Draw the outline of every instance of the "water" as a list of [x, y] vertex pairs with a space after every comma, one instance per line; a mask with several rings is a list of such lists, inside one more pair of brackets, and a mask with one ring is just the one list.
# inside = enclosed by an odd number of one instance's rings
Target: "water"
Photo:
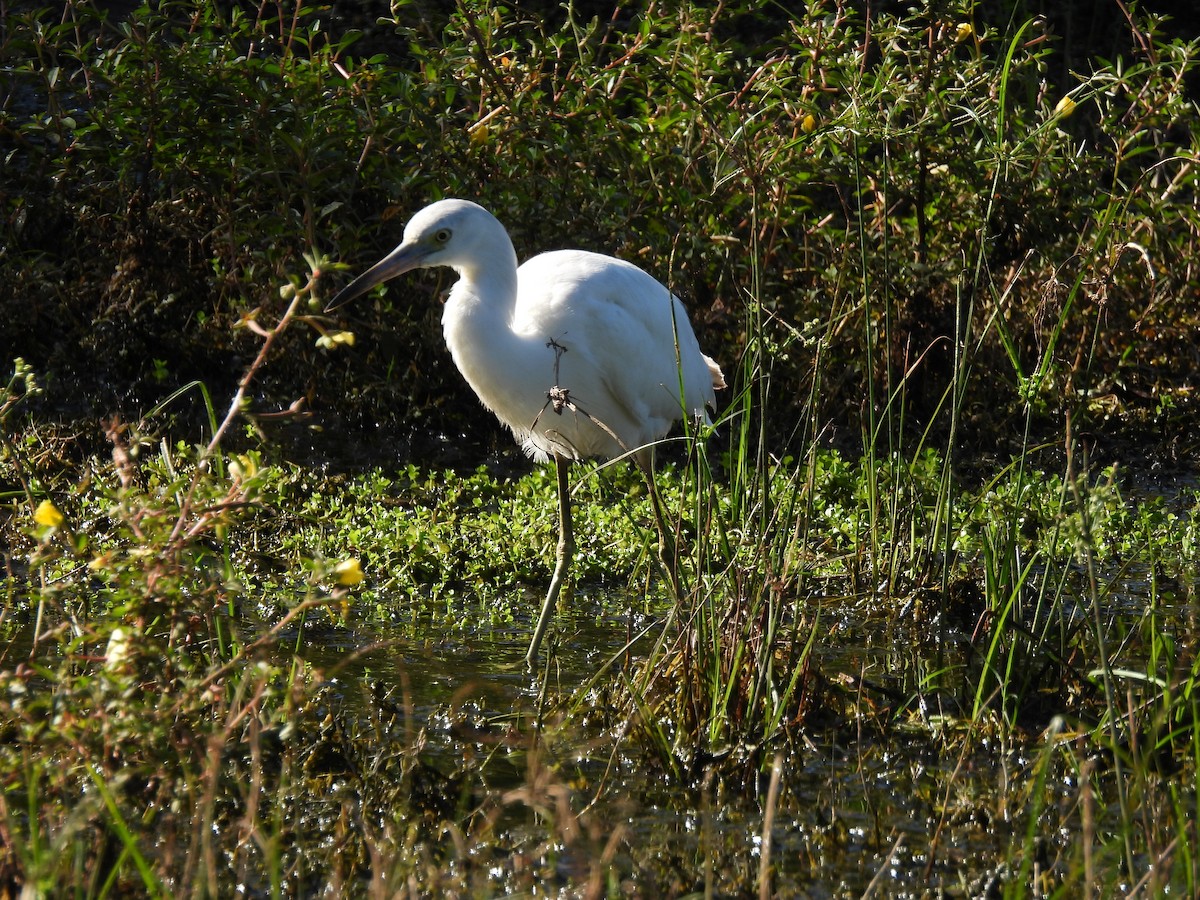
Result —
[[[649, 895], [716, 889], [717, 893], [741, 893], [757, 883], [768, 778], [757, 766], [695, 773], [680, 784], [626, 727], [625, 712], [610, 716], [597, 709], [616, 675], [606, 675], [589, 697], [585, 689], [600, 668], [620, 657], [631, 626], [599, 614], [600, 608], [627, 605], [583, 598], [561, 610], [554, 626], [558, 644], [544, 681], [525, 669], [524, 654], [531, 621], [479, 632], [432, 633], [424, 639], [387, 639], [385, 632], [362, 628], [308, 630], [301, 654], [312, 666], [336, 673], [339, 696], [353, 709], [370, 705], [368, 681], [401, 696], [425, 737], [422, 752], [434, 770], [480, 776], [498, 796], [509, 794], [498, 820], [516, 847], [537, 846], [550, 855], [564, 885], [584, 879], [614, 833], [618, 838], [606, 865]], [[926, 629], [855, 611], [870, 604], [841, 604], [824, 612], [822, 620], [838, 624], [832, 633], [822, 626], [815, 650], [817, 670], [833, 681], [834, 700], [788, 740], [764, 751], [767, 771], [777, 751], [784, 766], [770, 837], [773, 886], [779, 896], [858, 897], [873, 882], [889, 896], [972, 895], [1005, 876], [1023, 837], [1015, 788], [1030, 778], [1030, 751], [970, 731], [965, 718], [971, 699], [912, 681], [913, 657], [929, 671], [962, 655], [916, 636]], [[583, 837], [544, 844], [545, 821], [526, 795], [536, 781], [577, 817]], [[1114, 591], [1108, 598], [1116, 612], [1145, 605], [1145, 599]], [[520, 880], [501, 864], [492, 887], [507, 890]], [[1142, 575], [1127, 572], [1122, 584], [1132, 590], [1146, 584]], [[838, 707], [858, 701], [858, 719], [839, 717]], [[574, 721], [562, 721], [563, 709], [581, 697]], [[387, 642], [388, 646], [361, 653], [359, 648]], [[545, 730], [538, 732], [539, 710], [545, 713]], [[531, 620], [539, 598], [530, 596]], [[734, 750], [753, 757], [753, 747]]]
[[[770, 743], [715, 747], [715, 760], [691, 767], [694, 746], [681, 738], [677, 772], [657, 753], [628, 704], [623, 679], [631, 677], [659, 629], [624, 654], [629, 635], [662, 622], [640, 613], [641, 599], [597, 590], [579, 592], [559, 609], [541, 672], [529, 673], [523, 658], [541, 596], [527, 591], [513, 607], [527, 611], [511, 623], [487, 625], [468, 595], [435, 620], [408, 596], [393, 597], [394, 623], [338, 625], [321, 609], [279, 636], [275, 659], [290, 667], [293, 648], [307, 667], [313, 708], [297, 711], [294, 733], [280, 735], [278, 746], [299, 746], [308, 805], [295, 824], [296, 842], [325, 840], [351, 799], [367, 821], [421, 815], [449, 865], [485, 866], [483, 894], [577, 888], [599, 871], [616, 891], [645, 896], [753, 893], [766, 846], [776, 896], [859, 897], [872, 885], [886, 896], [975, 896], [1013, 880], [1024, 856], [1028, 803], [1056, 797], [1039, 815], [1036, 838], [1040, 866], [1069, 870], [1078, 841], [1080, 792], [1075, 743], [1094, 760], [1095, 748], [1083, 739], [1089, 724], [1054, 719], [1074, 691], [1087, 691], [1094, 659], [1068, 659], [1069, 685], [1035, 684], [1030, 693], [1040, 707], [1019, 711], [1016, 728], [998, 727], [991, 713], [971, 720], [974, 696], [956, 687], [962, 671], [982, 665], [988, 633], [978, 613], [942, 623], [863, 597], [800, 598], [797, 612], [818, 629], [805, 719]], [[1103, 620], [1112, 642], [1128, 644], [1127, 664], [1139, 662], [1139, 627], [1149, 607], [1169, 628], [1195, 635], [1194, 589], [1168, 589], [1143, 566], [1103, 571]], [[1062, 628], [1086, 636], [1091, 614], [1081, 594], [1063, 605]], [[6, 621], [9, 666], [29, 653], [28, 628]], [[767, 841], [763, 837], [771, 763], [779, 758], [782, 775]], [[245, 640], [263, 633], [270, 623], [242, 620]], [[462, 830], [466, 858], [439, 821]], [[1012, 634], [1046, 627], [1033, 618], [1013, 624]], [[1030, 787], [1045, 776], [1044, 797]], [[1044, 656], [1024, 660], [1032, 670]]]

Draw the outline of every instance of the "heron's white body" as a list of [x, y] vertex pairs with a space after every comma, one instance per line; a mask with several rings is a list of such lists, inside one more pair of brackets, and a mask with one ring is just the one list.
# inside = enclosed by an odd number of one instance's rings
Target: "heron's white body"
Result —
[[[590, 457], [611, 458], [633, 450], [649, 487], [664, 550], [670, 543], [653, 481], [648, 447], [687, 414], [704, 417], [724, 382], [720, 367], [700, 350], [681, 302], [663, 285], [636, 266], [611, 257], [583, 251], [557, 251], [538, 255], [519, 267], [511, 240], [501, 223], [479, 205], [463, 200], [442, 200], [419, 211], [407, 225], [400, 246], [352, 282], [333, 301], [335, 307], [386, 280], [414, 268], [446, 266], [461, 275], [451, 290], [443, 312], [443, 334], [456, 364], [483, 404], [508, 426], [532, 456], [556, 460], [560, 506], [560, 535], [556, 567], [526, 659], [533, 664], [566, 574], [574, 546], [567, 475], [570, 461]], [[673, 552], [666, 552], [663, 561], [678, 594]]]
[[[477, 395], [534, 457], [610, 458], [642, 447], [664, 436], [686, 413], [702, 417], [715, 402], [713, 363], [702, 354], [681, 303], [665, 286], [634, 265], [599, 254], [572, 250], [543, 253], [517, 268], [510, 240], [497, 221], [487, 268], [478, 272], [464, 266], [442, 313], [444, 336], [456, 364]], [[556, 413], [547, 395], [557, 386], [574, 405]], [[592, 420], [603, 422], [620, 440], [623, 447]], [[496, 265], [505, 257], [509, 266]]]
[[401, 245], [344, 289], [334, 303], [357, 296], [379, 283], [414, 268], [442, 266], [456, 270], [461, 277], [450, 292], [443, 314], [444, 338], [459, 369], [482, 402], [510, 429], [533, 457], [572, 460], [593, 457], [611, 458], [653, 443], [686, 415], [706, 416], [706, 408], [715, 404], [715, 389], [725, 385], [718, 365], [701, 352], [681, 302], [662, 284], [634, 265], [608, 256], [577, 250], [556, 251], [538, 255], [519, 267], [512, 243], [502, 224], [483, 208], [467, 200], [441, 200], [419, 211], [406, 226]]

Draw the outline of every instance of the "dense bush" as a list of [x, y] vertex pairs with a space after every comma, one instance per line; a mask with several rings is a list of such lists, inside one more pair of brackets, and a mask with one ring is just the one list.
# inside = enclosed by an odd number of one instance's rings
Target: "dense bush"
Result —
[[[420, 4], [397, 4], [394, 24], [370, 24], [369, 39], [346, 30], [346, 13], [302, 7], [164, 3], [119, 17], [80, 3], [11, 15], [0, 48], [7, 73], [0, 144], [5, 154], [2, 322], [7, 344], [64, 386], [71, 416], [142, 412], [171, 389], [198, 377], [216, 391], [231, 385], [244, 364], [245, 339], [229, 327], [252, 310], [278, 308], [273, 289], [308, 251], [359, 269], [398, 240], [403, 220], [437, 195], [476, 197], [508, 224], [521, 256], [565, 244], [609, 251], [638, 262], [670, 283], [689, 303], [702, 340], [730, 369], [754, 341], [769, 345], [776, 446], [787, 440], [820, 371], [818, 418], [837, 442], [855, 444], [862, 416], [907, 409], [888, 426], [909, 440], [931, 422], [990, 446], [1029, 400], [1053, 422], [1085, 400], [1103, 417], [1191, 412], [1185, 385], [1193, 364], [1196, 223], [1194, 105], [1186, 90], [1197, 46], [1163, 39], [1152, 20], [1112, 37], [1116, 60], [1055, 56], [1061, 42], [1045, 19], [1019, 20], [1020, 11], [935, 5], [903, 16], [813, 0], [801, 15], [726, 6], [714, 17], [685, 5], [591, 18], [467, 7], [437, 18]], [[498, 435], [446, 361], [428, 288], [394, 285], [383, 302], [340, 312], [362, 341], [354, 355], [328, 358], [298, 331], [264, 387], [263, 408], [305, 396], [324, 421], [373, 446], [376, 425], [420, 455]], [[328, 292], [345, 277], [328, 270]]]

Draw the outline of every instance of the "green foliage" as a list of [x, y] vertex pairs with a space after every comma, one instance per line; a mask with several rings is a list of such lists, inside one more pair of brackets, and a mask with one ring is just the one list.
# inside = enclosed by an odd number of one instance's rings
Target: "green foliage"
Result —
[[[569, 241], [643, 262], [689, 300], [705, 345], [727, 362], [748, 351], [771, 377], [771, 440], [784, 442], [810, 400], [819, 424], [858, 431], [862, 395], [869, 443], [913, 444], [929, 426], [976, 441], [1028, 405], [1041, 429], [1084, 396], [1121, 398], [1106, 414], [1135, 420], [1174, 400], [1191, 410], [1181, 386], [1194, 317], [1184, 305], [1197, 232], [1187, 73], [1195, 65], [1196, 44], [1163, 38], [1159, 22], [1141, 23], [1133, 52], [1057, 84], [1046, 75], [1060, 64], [1049, 22], [983, 22], [970, 5], [873, 16], [813, 0], [800, 15], [727, 6], [714, 21], [690, 7], [650, 8], [631, 21], [507, 15], [497, 7], [462, 7], [435, 24], [419, 4], [396, 4], [395, 23], [370, 43], [314, 8], [223, 10], [210, 3], [166, 3], [112, 21], [75, 2], [60, 20], [40, 11], [15, 16], [2, 47], [17, 102], [5, 110], [6, 235], [13, 296], [45, 318], [80, 322], [79, 344], [114, 378], [158, 390], [163, 379], [184, 383], [227, 353], [226, 324], [261, 304], [257, 290], [320, 245], [348, 261], [373, 257], [400, 235], [394, 222], [439, 194], [475, 196], [510, 226], [522, 256]], [[365, 354], [328, 374], [319, 407], [352, 423], [423, 417], [433, 427], [489, 433], [490, 424], [438, 398], [462, 391], [429, 344], [428, 308], [401, 291], [367, 316]], [[161, 368], [162, 349], [141, 354], [116, 344], [141, 330], [178, 331], [183, 365]], [[270, 390], [282, 400], [308, 388], [315, 356], [309, 349], [273, 377]], [[39, 368], [72, 369], [58, 349], [33, 343], [25, 354]], [[381, 391], [378, 372], [407, 371], [417, 360], [424, 382]], [[822, 380], [799, 336], [822, 337], [822, 359], [838, 377]], [[97, 328], [117, 315], [134, 317], [128, 329]]]
[[[343, 26], [345, 11], [293, 4], [154, 3], [120, 17], [83, 2], [9, 12], [2, 34], [0, 335], [21, 359], [0, 397], [7, 578], [0, 669], [0, 877], [45, 893], [216, 893], [233, 878], [264, 894], [335, 892], [346, 885], [416, 885], [430, 893], [526, 892], [585, 858], [589, 892], [626, 893], [622, 872], [654, 894], [751, 889], [760, 811], [730, 800], [782, 770], [783, 790], [759, 798], [804, 824], [817, 752], [852, 762], [815, 791], [835, 796], [878, 775], [884, 788], [861, 800], [874, 837], [853, 846], [835, 799], [815, 841], [845, 887], [839, 853], [888, 869], [881, 804], [940, 826], [898, 871], [925, 872], [985, 838], [973, 831], [947, 852], [942, 830], [1003, 821], [1012, 838], [989, 833], [972, 893], [1104, 894], [1131, 884], [1194, 895], [1198, 748], [1193, 603], [1200, 501], [1192, 490], [1144, 498], [1112, 459], [1149, 454], [1144, 435], [1185, 455], [1192, 430], [1197, 233], [1195, 78], [1199, 48], [1148, 16], [1126, 20], [1111, 58], [1075, 59], [1049, 20], [951, 2], [885, 12], [814, 0], [794, 14], [756, 4], [669, 4], [586, 22], [572, 4], [538, 15], [489, 4], [392, 4], [391, 19], [363, 36]], [[679, 291], [732, 384], [706, 456], [689, 448], [659, 472], [669, 538], [680, 558], [653, 562], [652, 507], [634, 472], [576, 474], [578, 604], [603, 620], [621, 606], [631, 646], [621, 655], [589, 647], [585, 684], [555, 675], [575, 648], [554, 639], [548, 672], [498, 717], [457, 682], [437, 709], [418, 708], [363, 630], [420, 653], [437, 640], [493, 648], [523, 634], [555, 543], [551, 477], [479, 462], [498, 435], [441, 352], [426, 285], [391, 287], [371, 306], [324, 314], [336, 272], [395, 243], [400, 221], [435, 195], [477, 197], [509, 225], [521, 255], [569, 243], [635, 259]], [[632, 814], [611, 796], [643, 793], [645, 770], [706, 835], [681, 853], [683, 878], [622, 833]], [[311, 430], [266, 415], [300, 397], [314, 410]], [[348, 474], [293, 461], [341, 443]], [[359, 656], [386, 686], [342, 675]], [[938, 870], [936, 889], [962, 890], [970, 875]], [[693, 871], [724, 840], [726, 869]], [[932, 761], [898, 769], [916, 741]], [[425, 461], [454, 447], [459, 469]], [[490, 648], [482, 665], [514, 681]], [[104, 441], [81, 442], [105, 413]], [[353, 650], [314, 661], [322, 643]]]

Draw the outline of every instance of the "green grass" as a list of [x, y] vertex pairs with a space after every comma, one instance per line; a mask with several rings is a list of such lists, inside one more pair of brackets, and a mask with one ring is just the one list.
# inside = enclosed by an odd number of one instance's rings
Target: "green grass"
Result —
[[[333, 12], [284, 2], [234, 14], [209, 3], [164, 3], [117, 21], [84, 4], [12, 13], [0, 41], [6, 79], [0, 138], [6, 161], [0, 330], [19, 359], [0, 397], [6, 589], [0, 620], [0, 887], [86, 896], [219, 894], [231, 882], [260, 893], [496, 895], [558, 885], [589, 895], [786, 892], [815, 884], [855, 896], [893, 882], [976, 895], [1196, 894], [1197, 719], [1194, 602], [1200, 496], [1191, 482], [1148, 492], [1138, 484], [1191, 453], [1196, 231], [1196, 47], [1148, 16], [1097, 34], [1086, 56], [1015, 2], [994, 19], [965, 3], [873, 17], [814, 0], [802, 16], [735, 2], [718, 18], [687, 4], [614, 20], [463, 5], [439, 19], [403, 2], [380, 33], [356, 37]], [[495, 451], [509, 445], [452, 370], [437, 334], [435, 288], [418, 280], [331, 317], [323, 306], [342, 274], [396, 241], [404, 217], [440, 194], [476, 197], [510, 226], [522, 256], [567, 242], [635, 259], [679, 291], [731, 383], [713, 432], [663, 447], [659, 481], [681, 563], [665, 579], [645, 488], [627, 468], [575, 468], [575, 593], [553, 626], [545, 667], [535, 679], [519, 663], [556, 541], [552, 477]]]
[[[550, 803], [561, 777], [602, 801], [607, 779], [592, 782], [607, 756], [614, 786], [656, 771], [658, 801], [752, 782], [779, 757], [786, 793], [793, 768], [846, 727], [867, 759], [898, 741], [932, 744], [945, 756], [1017, 767], [1004, 781], [965, 784], [957, 767], [932, 786], [948, 836], [962, 828], [955, 806], [1014, 811], [1013, 871], [1051, 852], [1063, 885], [1081, 885], [1082, 846], [1044, 837], [1099, 828], [1129, 845], [1096, 852], [1087, 876], [1109, 885], [1122, 867], [1191, 834], [1195, 763], [1194, 667], [1178, 648], [1189, 640], [1179, 593], [1192, 563], [1179, 551], [1195, 528], [1195, 504], [1130, 503], [1108, 476], [1074, 489], [1055, 476], [1026, 471], [955, 494], [953, 591], [903, 578], [885, 591], [864, 589], [867, 553], [893, 557], [892, 540], [922, 542], [932, 517], [915, 514], [896, 537], [871, 530], [890, 517], [864, 514], [872, 477], [885, 498], [903, 484], [906, 508], [930, 510], [941, 492], [940, 461], [867, 467], [822, 450], [805, 479], [781, 465], [763, 491], [786, 522], [801, 503], [814, 541], [801, 547], [790, 530], [768, 545], [728, 530], [732, 484], [707, 481], [701, 503], [685, 469], [661, 472], [666, 495], [683, 510], [705, 512], [712, 541], [692, 543], [706, 568], [687, 579], [694, 592], [675, 613], [664, 594], [646, 597], [648, 631], [635, 648], [631, 669], [620, 652], [575, 683], [571, 627], [552, 646], [550, 693], [538, 707], [521, 701], [507, 714], [475, 699], [470, 675], [446, 713], [473, 728], [519, 730], [447, 781], [445, 735], [436, 754], [421, 749], [431, 737], [387, 671], [375, 700], [335, 700], [330, 673], [355, 684], [356, 656], [377, 659], [368, 632], [405, 647], [462, 633], [467, 646], [509, 647], [514, 670], [537, 602], [512, 586], [542, 583], [553, 535], [552, 486], [542, 470], [509, 482], [486, 473], [406, 472], [321, 480], [295, 467], [258, 466], [251, 500], [205, 528], [174, 564], [147, 549], [166, 546], [178, 512], [163, 514], [193, 480], [179, 455], [150, 454], [127, 487], [93, 485], [86, 497], [113, 518], [90, 534], [88, 587], [70, 522], [100, 517], [82, 505], [57, 529], [25, 525], [37, 545], [46, 622], [63, 622], [34, 654], [41, 690], [19, 690], [20, 670], [7, 671], [8, 774], [15, 799], [28, 792], [31, 815], [6, 812], [26, 869], [69, 884], [82, 877], [43, 852], [40, 833], [82, 836], [54, 815], [84, 783], [46, 763], [68, 752], [96, 759], [83, 780], [105, 779], [104, 803], [78, 808], [92, 837], [73, 852], [87, 856], [115, 840], [114, 885], [178, 879], [179, 873], [135, 866], [207, 852], [237, 831], [231, 811], [261, 808], [259, 848], [244, 865], [295, 867], [290, 851], [274, 861], [284, 830], [308, 849], [309, 877], [334, 877], [305, 837], [330, 826], [305, 800], [328, 778], [353, 771], [361, 802], [401, 804], [386, 819], [387, 864], [411, 872], [415, 856], [454, 853], [438, 827], [474, 830], [493, 854], [508, 840], [510, 805]], [[576, 577], [597, 617], [617, 624], [630, 614], [623, 598], [654, 574], [648, 508], [635, 515], [605, 497], [623, 496], [633, 473], [611, 473], [581, 505], [598, 532], [617, 537], [592, 546]], [[526, 771], [524, 729], [540, 720], [554, 772]], [[1088, 770], [1088, 821], [1052, 798], [1079, 779]], [[531, 540], [509, 528], [507, 554], [486, 552], [504, 521], [541, 520]], [[361, 553], [365, 582], [339, 588], [331, 562]], [[314, 662], [312, 644], [331, 639], [363, 650]], [[546, 838], [572, 827], [561, 810], [533, 816]], [[1155, 582], [1149, 596], [1124, 586], [1130, 571], [1143, 568]], [[183, 874], [199, 885], [220, 880], [223, 862]], [[771, 567], [776, 546], [798, 557], [795, 575]], [[392, 833], [415, 815], [435, 830], [414, 832]], [[379, 871], [364, 846], [354, 871]], [[17, 634], [30, 633], [17, 603], [10, 614]], [[839, 668], [842, 660], [872, 648], [855, 669]], [[160, 753], [168, 744], [183, 755], [169, 767]], [[1167, 878], [1191, 878], [1186, 857]], [[164, 796], [139, 814], [146, 790]], [[878, 651], [895, 660], [885, 670], [870, 659]], [[1139, 811], [1149, 801], [1162, 813], [1153, 819]]]

